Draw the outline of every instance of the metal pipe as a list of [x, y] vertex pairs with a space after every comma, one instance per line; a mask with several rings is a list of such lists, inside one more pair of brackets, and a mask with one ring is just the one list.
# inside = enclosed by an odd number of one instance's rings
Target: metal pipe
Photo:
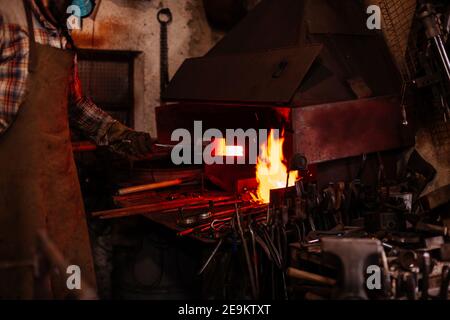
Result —
[[136, 186], [125, 188], [119, 189], [118, 192], [119, 195], [125, 195], [146, 191], [161, 189], [179, 185], [180, 185], [184, 182], [180, 179], [176, 179], [174, 180], [164, 181], [160, 182], [143, 185]]

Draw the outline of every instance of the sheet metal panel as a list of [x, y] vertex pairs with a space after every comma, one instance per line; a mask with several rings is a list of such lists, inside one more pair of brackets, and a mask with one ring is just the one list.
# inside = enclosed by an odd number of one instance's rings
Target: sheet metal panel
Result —
[[163, 96], [165, 101], [198, 101], [238, 103], [275, 104], [288, 104], [293, 97], [310, 67], [322, 49], [322, 45], [310, 45], [300, 48], [288, 48], [256, 53], [250, 53], [188, 59], [183, 64], [173, 78]]
[[304, 153], [311, 163], [319, 163], [327, 161], [361, 155], [362, 154], [394, 149], [415, 144], [411, 127], [402, 126], [399, 97], [395, 96], [385, 96], [376, 98], [356, 100], [351, 101], [313, 106], [293, 109], [292, 116], [294, 135], [294, 152]]

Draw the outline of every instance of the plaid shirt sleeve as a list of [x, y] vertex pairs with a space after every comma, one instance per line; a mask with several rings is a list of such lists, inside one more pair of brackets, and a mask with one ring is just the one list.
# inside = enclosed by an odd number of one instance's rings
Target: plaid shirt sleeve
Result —
[[[26, 82], [28, 75], [28, 57], [29, 45], [26, 27], [16, 22], [12, 23], [5, 20], [0, 7], [0, 136], [9, 128], [14, 121], [19, 110], [24, 97]], [[73, 126], [77, 127], [86, 135], [100, 145], [108, 145], [107, 131], [115, 120], [105, 112], [99, 108], [89, 99], [83, 96], [79, 79], [77, 64], [75, 59], [74, 69], [71, 76], [69, 104], [69, 120]], [[67, 42], [54, 27], [52, 27], [39, 13], [33, 1], [35, 17], [35, 36], [38, 43], [65, 50]]]
[[14, 120], [18, 111], [25, 87], [27, 72], [27, 50], [25, 49], [26, 35], [18, 26], [4, 23], [5, 22], [0, 12], [0, 135], [7, 130]]
[[[3, 18], [1, 14], [0, 15], [0, 63], [1, 63], [3, 59], [2, 57], [2, 53], [4, 49], [4, 43], [5, 35]], [[7, 123], [3, 115], [2, 117], [2, 112], [0, 111], [0, 134], [5, 131], [7, 127]], [[4, 102], [1, 96], [3, 96], [3, 92], [0, 91], [0, 110], [5, 110]], [[0, 70], [0, 79], [3, 77], [1, 74], [2, 72], [3, 74], [3, 70]]]
[[[2, 15], [0, 13], [0, 53], [3, 51], [5, 35], [4, 28], [4, 24]], [[1, 58], [1, 54], [0, 55]]]
[[86, 135], [95, 141], [97, 145], [108, 145], [108, 141], [107, 132], [110, 127], [116, 120], [95, 105], [93, 101], [83, 95], [79, 78], [77, 62], [75, 58], [73, 74], [70, 85], [71, 89], [69, 109], [69, 117], [71, 124], [77, 127]]

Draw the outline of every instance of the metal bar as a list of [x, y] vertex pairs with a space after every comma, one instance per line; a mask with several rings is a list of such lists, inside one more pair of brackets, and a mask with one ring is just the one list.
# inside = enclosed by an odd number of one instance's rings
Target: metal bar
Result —
[[146, 191], [161, 189], [180, 185], [184, 182], [180, 179], [174, 179], [176, 180], [172, 180], [160, 182], [149, 184], [119, 189], [118, 192], [119, 195], [126, 195], [139, 192]]
[[294, 268], [291, 267], [287, 269], [287, 275], [290, 277], [302, 280], [310, 281], [318, 283], [325, 285], [334, 286], [336, 285], [336, 280], [323, 276], [312, 273]]
[[114, 218], [123, 217], [142, 214], [146, 214], [158, 212], [164, 212], [173, 211], [185, 206], [205, 204], [206, 206], [211, 201], [217, 202], [230, 200], [230, 197], [204, 197], [206, 198], [185, 199], [169, 201], [164, 201], [164, 202], [135, 206], [117, 209], [94, 212], [92, 214], [93, 217], [108, 218]]
[[222, 237], [216, 246], [207, 260], [202, 267], [198, 273], [198, 275], [201, 275], [205, 270], [212, 260], [214, 256], [215, 256], [223, 242], [224, 241]]

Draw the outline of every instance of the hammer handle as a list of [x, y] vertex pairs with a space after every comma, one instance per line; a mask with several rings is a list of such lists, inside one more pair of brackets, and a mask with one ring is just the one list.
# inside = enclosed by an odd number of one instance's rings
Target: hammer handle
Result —
[[292, 278], [296, 278], [297, 279], [310, 281], [326, 285], [332, 286], [336, 285], [336, 280], [326, 277], [312, 273], [294, 268], [291, 267], [287, 269], [287, 275]]

